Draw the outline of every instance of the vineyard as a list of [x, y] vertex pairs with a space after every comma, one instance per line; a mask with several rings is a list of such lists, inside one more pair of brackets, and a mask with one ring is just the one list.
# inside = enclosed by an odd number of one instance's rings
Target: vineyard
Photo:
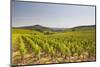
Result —
[[41, 32], [33, 30], [19, 29], [13, 29], [12, 32], [12, 64], [16, 65], [20, 65], [35, 64], [45, 64], [56, 63], [73, 62], [89, 61], [93, 61], [97, 60], [95, 59], [96, 55], [96, 50], [95, 33], [95, 29], [89, 30], [72, 31], [58, 32], [49, 33], [45, 34]]

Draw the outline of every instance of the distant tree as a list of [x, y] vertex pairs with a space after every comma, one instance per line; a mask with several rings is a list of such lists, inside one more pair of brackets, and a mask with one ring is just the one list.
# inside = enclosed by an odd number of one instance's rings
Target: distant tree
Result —
[[75, 29], [72, 29], [72, 31], [75, 31]]
[[53, 34], [53, 32], [49, 31], [45, 31], [44, 34], [49, 35], [49, 34]]

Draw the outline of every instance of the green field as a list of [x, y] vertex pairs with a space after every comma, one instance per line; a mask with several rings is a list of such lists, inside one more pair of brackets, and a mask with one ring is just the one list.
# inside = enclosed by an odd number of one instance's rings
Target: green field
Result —
[[54, 32], [51, 31], [47, 32], [49, 31], [42, 32], [30, 29], [21, 29], [13, 28], [12, 31], [12, 64], [15, 65], [19, 65], [36, 64], [47, 64], [56, 63], [73, 62], [90, 61], [95, 61], [96, 59], [95, 60], [96, 54], [96, 44], [95, 37], [96, 33], [95, 35], [95, 31], [94, 27], [93, 29], [84, 29], [68, 31]]

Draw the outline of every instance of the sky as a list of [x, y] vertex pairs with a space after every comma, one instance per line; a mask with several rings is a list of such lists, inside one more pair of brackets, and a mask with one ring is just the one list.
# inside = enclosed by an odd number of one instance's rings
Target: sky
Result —
[[63, 28], [69, 28], [77, 26], [88, 25], [94, 25], [95, 23], [95, 7], [93, 6], [83, 6], [75, 5], [71, 5], [65, 4], [67, 5], [61, 4], [57, 4], [39, 3], [27, 2], [23, 2], [13, 1], [12, 4], [12, 27], [30, 26], [35, 25], [40, 25], [48, 27]]

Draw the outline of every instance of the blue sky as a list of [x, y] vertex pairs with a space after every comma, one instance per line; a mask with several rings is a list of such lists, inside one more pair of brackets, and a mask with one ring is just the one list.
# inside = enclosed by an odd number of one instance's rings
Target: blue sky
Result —
[[48, 27], [66, 28], [75, 27], [75, 26], [88, 25], [94, 25], [95, 23], [95, 7], [91, 6], [84, 6], [68, 5], [55, 4], [39, 3], [23, 2], [14, 2], [13, 0], [12, 5], [12, 26], [15, 27], [25, 26], [40, 25]]

